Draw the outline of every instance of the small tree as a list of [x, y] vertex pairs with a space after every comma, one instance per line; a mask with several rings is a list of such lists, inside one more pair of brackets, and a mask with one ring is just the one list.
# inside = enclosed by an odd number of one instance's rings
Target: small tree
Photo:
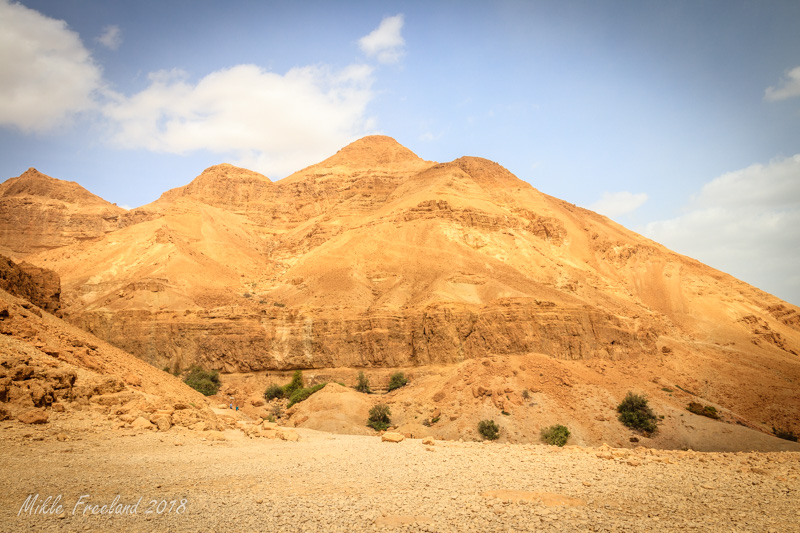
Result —
[[289, 402], [286, 408], [291, 407], [295, 404], [303, 401], [309, 397], [316, 392], [324, 388], [327, 383], [321, 383], [308, 388], [302, 388], [295, 391], [289, 398]]
[[542, 441], [548, 444], [563, 447], [566, 443], [570, 435], [568, 428], [562, 425], [555, 425], [542, 429], [540, 435]]
[[367, 422], [367, 426], [371, 427], [377, 431], [382, 431], [387, 430], [391, 423], [390, 416], [391, 415], [390, 408], [385, 404], [377, 404], [369, 410], [369, 417]]
[[205, 396], [210, 396], [217, 393], [221, 384], [218, 371], [206, 371], [197, 366], [193, 366], [184, 380], [185, 383]]
[[304, 388], [304, 382], [301, 370], [296, 370], [293, 375], [291, 382], [287, 385], [283, 387], [283, 397], [289, 398], [296, 391]]
[[264, 394], [265, 400], [269, 401], [275, 399], [284, 398], [284, 389], [280, 385], [274, 384], [270, 384], [267, 388]]
[[486, 439], [491, 440], [495, 440], [499, 438], [499, 433], [500, 429], [494, 421], [487, 419], [479, 422], [478, 426], [478, 430], [481, 435]]
[[404, 386], [408, 383], [408, 380], [402, 372], [397, 372], [391, 376], [390, 381], [388, 387], [388, 393], [396, 389], [400, 388]]
[[357, 384], [355, 388], [358, 392], [369, 394], [371, 393], [371, 391], [368, 378], [365, 375], [363, 371], [359, 371]]
[[690, 402], [687, 407], [687, 410], [693, 413], [710, 418], [715, 419], [719, 419], [720, 417], [715, 407], [707, 405], [703, 405], [697, 402]]
[[628, 392], [625, 398], [617, 407], [619, 421], [626, 426], [644, 433], [645, 434], [650, 434], [657, 431], [657, 417], [650, 408], [647, 400], [644, 396]]

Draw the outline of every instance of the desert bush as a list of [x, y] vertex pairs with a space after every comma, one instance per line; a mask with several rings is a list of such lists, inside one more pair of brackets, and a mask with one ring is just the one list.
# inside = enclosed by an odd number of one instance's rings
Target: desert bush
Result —
[[289, 398], [289, 402], [287, 408], [292, 406], [297, 403], [303, 401], [316, 392], [322, 389], [328, 383], [322, 383], [306, 388], [298, 389], [293, 392]]
[[793, 431], [786, 429], [778, 429], [773, 426], [773, 432], [775, 436], [782, 439], [791, 441], [798, 442], [798, 437]]
[[296, 370], [293, 375], [291, 382], [287, 385], [283, 387], [283, 397], [290, 398], [294, 392], [300, 389], [304, 389], [304, 382], [301, 370]]
[[367, 422], [367, 426], [371, 427], [377, 431], [382, 431], [387, 430], [391, 423], [390, 416], [391, 414], [389, 406], [385, 404], [377, 404], [369, 410], [369, 417]]
[[713, 406], [703, 405], [697, 402], [690, 402], [687, 407], [687, 410], [695, 414], [696, 414], [714, 419], [719, 419], [720, 417], [716, 410]]
[[193, 366], [184, 380], [185, 383], [205, 396], [210, 396], [217, 393], [221, 384], [218, 372], [216, 370], [210, 371], [206, 371], [197, 366]]
[[524, 400], [528, 400], [530, 398], [530, 394], [528, 390], [529, 389], [523, 389], [521, 395]]
[[478, 426], [478, 430], [481, 435], [486, 439], [491, 440], [495, 440], [499, 438], [499, 433], [500, 429], [494, 421], [486, 419], [479, 422]]
[[363, 393], [370, 394], [371, 391], [368, 378], [367, 378], [362, 370], [358, 373], [357, 384], [354, 389]]
[[542, 429], [540, 435], [542, 441], [548, 444], [563, 447], [566, 443], [570, 435], [570, 432], [566, 426], [560, 425], [554, 425], [547, 428]]
[[630, 428], [640, 431], [645, 434], [653, 433], [657, 431], [657, 417], [650, 408], [647, 400], [644, 396], [628, 392], [625, 398], [617, 407], [619, 421]]
[[284, 388], [277, 384], [270, 384], [267, 388], [264, 394], [265, 400], [270, 401], [274, 399], [279, 399], [284, 397]]
[[408, 383], [408, 380], [402, 372], [397, 372], [391, 376], [390, 381], [388, 387], [388, 393], [396, 389], [400, 388], [404, 386]]

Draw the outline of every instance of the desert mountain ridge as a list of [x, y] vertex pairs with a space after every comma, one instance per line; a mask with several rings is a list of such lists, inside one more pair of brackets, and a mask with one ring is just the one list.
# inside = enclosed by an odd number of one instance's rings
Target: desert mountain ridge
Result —
[[[678, 386], [732, 414], [743, 424], [790, 426], [800, 415], [800, 309], [734, 278], [674, 252], [595, 213], [541, 193], [495, 162], [471, 156], [444, 163], [425, 161], [389, 137], [373, 136], [354, 142], [326, 160], [275, 182], [260, 174], [226, 164], [210, 167], [187, 185], [165, 192], [157, 201], [127, 212], [95, 197], [70, 202], [64, 183], [38, 174], [23, 188], [28, 173], [0, 185], [0, 251], [61, 275], [63, 313], [68, 321], [160, 368], [187, 368], [194, 364], [229, 372], [264, 372], [305, 369], [468, 367], [483, 358], [498, 358], [499, 370], [446, 378], [464, 389], [494, 391], [513, 376], [514, 389], [541, 390], [553, 405], [579, 405], [586, 386], [596, 394], [616, 396], [624, 392], [604, 377], [609, 368], [627, 369], [615, 377], [671, 403], [664, 390]], [[517, 390], [501, 395], [468, 395], [482, 405], [510, 409]], [[559, 371], [537, 372], [545, 360], [559, 361]], [[570, 385], [569, 374], [582, 376], [580, 391]], [[427, 402], [437, 397], [434, 379]]]

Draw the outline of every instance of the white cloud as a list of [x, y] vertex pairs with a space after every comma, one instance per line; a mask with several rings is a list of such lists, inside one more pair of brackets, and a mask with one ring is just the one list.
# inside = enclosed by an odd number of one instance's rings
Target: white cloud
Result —
[[647, 193], [638, 193], [636, 194], [626, 191], [612, 193], [606, 192], [602, 194], [601, 199], [589, 206], [589, 209], [609, 217], [613, 218], [633, 212], [646, 202], [648, 198]]
[[76, 113], [94, 108], [93, 93], [100, 88], [102, 81], [101, 69], [94, 63], [90, 54], [83, 45], [78, 34], [70, 30], [65, 22], [47, 17], [36, 11], [6, 0], [0, 0], [0, 89], [0, 125], [17, 127], [24, 132], [42, 132], [56, 128]]
[[102, 34], [96, 38], [99, 43], [110, 50], [117, 50], [122, 43], [122, 34], [120, 28], [116, 25], [109, 25], [104, 28]]
[[754, 165], [738, 171], [725, 174], [707, 183], [691, 201], [685, 214], [673, 219], [649, 223], [641, 233], [679, 252], [692, 257], [796, 304], [800, 304], [800, 236], [800, 154], [791, 157], [773, 161], [766, 165]]
[[785, 78], [780, 81], [777, 86], [770, 86], [765, 91], [764, 98], [769, 101], [777, 101], [796, 97], [800, 96], [800, 66], [799, 66], [785, 72]]
[[338, 72], [324, 66], [295, 67], [283, 75], [266, 71], [255, 65], [240, 65], [211, 73], [195, 83], [189, 82], [186, 73], [178, 70], [157, 72], [150, 75], [150, 86], [131, 97], [119, 95], [103, 109], [114, 130], [113, 141], [123, 147], [182, 154], [196, 150], [207, 150], [236, 158], [233, 162], [273, 177], [280, 177], [323, 159], [354, 139], [368, 133], [372, 125], [365, 115], [366, 106], [372, 98], [372, 67], [354, 64]]
[[377, 57], [378, 61], [382, 63], [395, 63], [401, 59], [404, 54], [404, 48], [405, 42], [401, 34], [401, 32], [404, 22], [404, 14], [399, 14], [394, 16], [384, 18], [381, 22], [378, 28], [373, 31], [359, 40], [359, 45], [362, 51], [369, 57]]

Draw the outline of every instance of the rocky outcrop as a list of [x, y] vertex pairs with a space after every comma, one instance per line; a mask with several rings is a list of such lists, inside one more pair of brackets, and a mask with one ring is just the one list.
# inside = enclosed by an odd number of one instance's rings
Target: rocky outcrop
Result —
[[60, 300], [61, 288], [60, 279], [57, 273], [51, 270], [40, 268], [24, 262], [17, 264], [5, 256], [0, 255], [0, 288], [14, 295], [24, 299], [44, 310], [55, 314], [60, 308]]
[[0, 185], [0, 248], [18, 257], [45, 250], [94, 239], [131, 223], [126, 217], [126, 210], [114, 205], [91, 193], [76, 183], [52, 178], [30, 168], [18, 177], [9, 179]]
[[0, 419], [14, 419], [26, 424], [46, 424], [55, 416], [69, 416], [70, 412], [86, 410], [101, 412], [120, 425], [129, 425], [139, 417], [146, 417], [158, 430], [165, 431], [174, 425], [194, 427], [201, 423], [203, 429], [216, 429], [218, 424], [204, 397], [170, 375], [154, 368], [133, 356], [120, 351], [50, 315], [44, 314], [28, 303], [0, 290]]
[[226, 312], [175, 315], [149, 312], [85, 313], [75, 318], [79, 326], [160, 367], [167, 365], [185, 368], [196, 362], [208, 367], [233, 372], [304, 368], [404, 366], [453, 363], [493, 353], [504, 354], [546, 353], [558, 359], [574, 360], [630, 358], [655, 353], [660, 328], [658, 324], [636, 330], [625, 320], [597, 309], [557, 306], [551, 302], [508, 299], [489, 306], [471, 306], [448, 304], [431, 305], [422, 310], [405, 314], [382, 313], [359, 317], [346, 314], [336, 317], [320, 313], [303, 313], [273, 306], [265, 307], [260, 313]]

